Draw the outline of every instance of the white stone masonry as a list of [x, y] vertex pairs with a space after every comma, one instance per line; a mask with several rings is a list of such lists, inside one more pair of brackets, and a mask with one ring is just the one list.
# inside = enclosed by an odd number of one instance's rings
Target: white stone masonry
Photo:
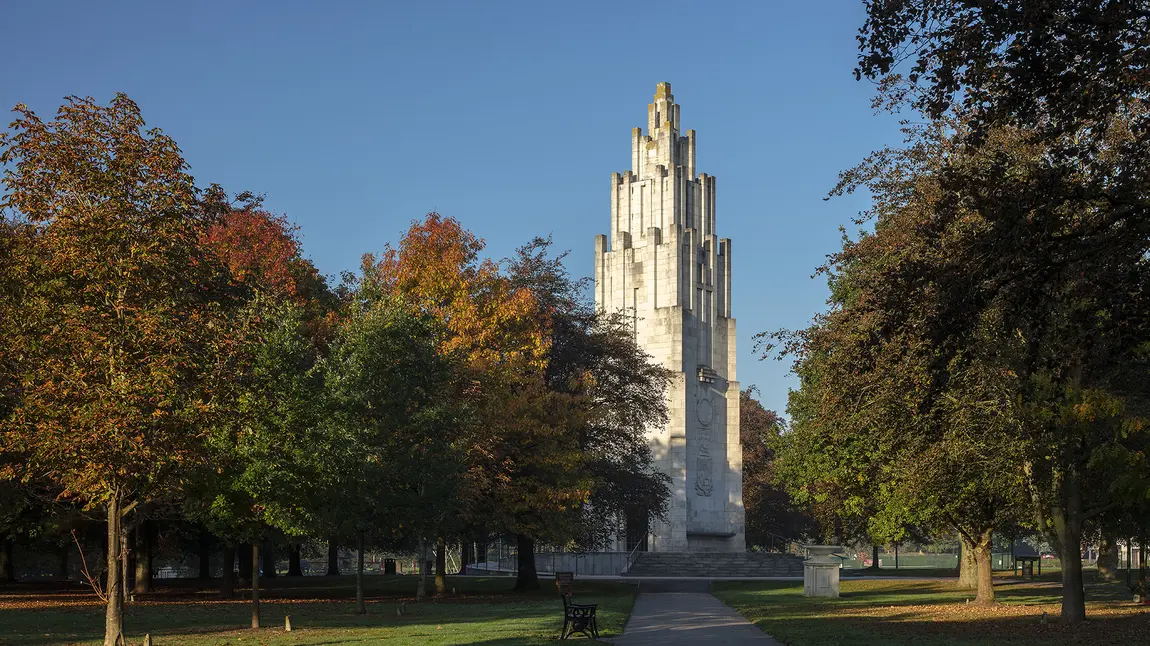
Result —
[[744, 511], [742, 499], [742, 458], [739, 440], [739, 392], [735, 362], [735, 321], [731, 316], [731, 241], [716, 237], [715, 177], [696, 172], [696, 135], [693, 129], [680, 136], [680, 106], [675, 103], [669, 83], [659, 83], [648, 111], [647, 135], [639, 128], [632, 129], [632, 170], [611, 175], [611, 236], [595, 236], [595, 299], [598, 308], [625, 312], [632, 319], [638, 344], [675, 375], [669, 390], [670, 422], [666, 427], [647, 429], [658, 468], [673, 478], [668, 522], [649, 527], [648, 544], [651, 551], [744, 551]]

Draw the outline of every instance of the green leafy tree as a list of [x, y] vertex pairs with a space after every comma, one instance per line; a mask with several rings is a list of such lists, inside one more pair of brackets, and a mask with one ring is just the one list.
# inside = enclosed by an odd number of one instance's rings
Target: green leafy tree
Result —
[[[239, 333], [228, 394], [232, 403], [211, 434], [214, 470], [205, 471], [189, 502], [189, 512], [229, 542], [227, 558], [236, 543], [252, 545], [252, 557], [241, 553], [241, 570], [253, 573], [253, 602], [258, 601], [258, 567], [248, 567], [248, 562], [257, 562], [261, 544], [272, 545], [268, 538], [281, 533], [291, 538], [321, 529], [324, 510], [343, 472], [337, 438], [323, 423], [323, 374], [318, 365], [329, 341], [334, 299], [321, 275], [304, 255], [295, 230], [284, 218], [259, 209], [260, 199], [245, 193], [231, 199], [216, 185], [207, 190], [204, 201], [218, 215], [200, 241], [228, 269], [232, 282], [244, 297], [243, 305], [232, 312]], [[223, 595], [232, 594], [232, 571], [225, 565]], [[253, 603], [253, 628], [259, 624], [258, 603]]]
[[[237, 380], [234, 405], [227, 416], [213, 430], [211, 438], [214, 472], [204, 474], [206, 487], [197, 498], [208, 503], [198, 516], [211, 524], [222, 537], [253, 545], [253, 563], [258, 562], [259, 545], [277, 530], [294, 537], [320, 529], [332, 493], [337, 491], [344, 465], [337, 459], [341, 454], [340, 440], [323, 421], [323, 372], [319, 365], [319, 352], [312, 339], [304, 310], [286, 301], [268, 303], [256, 297], [246, 310], [248, 336], [244, 343], [249, 359], [235, 375]], [[253, 603], [253, 627], [258, 627], [258, 605]], [[253, 583], [260, 570], [253, 565]], [[253, 585], [253, 601], [257, 601], [257, 587]]]
[[1018, 419], [1008, 413], [1016, 384], [1001, 356], [1011, 351], [992, 311], [982, 321], [965, 319], [966, 332], [931, 328], [947, 304], [942, 289], [964, 287], [952, 277], [940, 281], [939, 274], [955, 267], [953, 236], [939, 236], [936, 213], [949, 199], [946, 186], [940, 184], [939, 168], [965, 154], [960, 144], [961, 123], [951, 122], [910, 129], [911, 146], [880, 151], [844, 175], [839, 192], [864, 187], [873, 195], [873, 206], [859, 221], [873, 223], [874, 230], [844, 244], [823, 270], [832, 277], [832, 309], [810, 328], [785, 339], [798, 358], [797, 370], [806, 377], [791, 402], [795, 431], [782, 455], [786, 477], [810, 496], [810, 487], [843, 488], [848, 512], [857, 517], [865, 513], [871, 536], [898, 542], [911, 527], [957, 532], [976, 566], [977, 602], [990, 603], [994, 598], [990, 561], [994, 529], [1013, 523], [1023, 511], [1025, 481], [1016, 466], [1023, 463], [1023, 445], [1016, 431]]
[[992, 448], [992, 455], [1014, 455], [1006, 464], [1020, 465], [1019, 481], [1029, 500], [1033, 523], [1063, 558], [1063, 617], [1074, 622], [1085, 615], [1080, 549], [1084, 534], [1100, 514], [1144, 500], [1147, 484], [1143, 462], [1147, 438], [1145, 416], [1146, 301], [1140, 286], [1145, 284], [1147, 235], [1114, 219], [1127, 207], [1110, 201], [1067, 196], [1088, 196], [1106, 173], [1121, 174], [1121, 150], [1136, 140], [1128, 125], [1114, 124], [1093, 165], [1065, 166], [1045, 134], [997, 127], [974, 139], [959, 121], [950, 135], [929, 135], [926, 140], [946, 147], [911, 191], [905, 216], [894, 228], [916, 260], [893, 265], [906, 279], [888, 281], [897, 288], [876, 310], [887, 314], [886, 338], [901, 335], [925, 340], [923, 359], [915, 362], [923, 384], [915, 390], [918, 414], [943, 422], [968, 418], [979, 432], [971, 446]]
[[[416, 543], [420, 560], [426, 557], [428, 540], [455, 510], [466, 466], [458, 432], [465, 410], [451, 396], [452, 364], [439, 353], [437, 329], [431, 317], [412, 314], [407, 308], [368, 288], [351, 292], [348, 307], [336, 335], [329, 361], [325, 364], [330, 421], [349, 453], [340, 461], [344, 466], [337, 504], [330, 509], [329, 523], [340, 535], [356, 534], [361, 555], [357, 583], [360, 612], [363, 611], [362, 576], [362, 552], [368, 533], [378, 540]], [[421, 569], [418, 597], [426, 595], [426, 572]]]
[[740, 392], [740, 441], [743, 457], [743, 497], [746, 521], [745, 535], [748, 546], [768, 550], [786, 547], [780, 541], [795, 540], [816, 535], [818, 529], [808, 509], [796, 503], [785, 489], [776, 484], [775, 467], [775, 449], [779, 444], [785, 423], [775, 412], [765, 409], [756, 397], [757, 387], [751, 386]]
[[[1001, 0], [992, 4], [975, 0], [865, 0], [867, 18], [857, 38], [860, 47], [856, 76], [880, 80], [893, 72], [905, 71], [906, 84], [894, 84], [895, 94], [888, 97], [899, 103], [906, 101], [931, 118], [940, 118], [957, 105], [977, 132], [984, 135], [994, 126], [1023, 127], [1040, 133], [1060, 151], [1089, 159], [1098, 142], [1106, 140], [1113, 118], [1128, 114], [1130, 106], [1145, 102], [1150, 91], [1142, 72], [1150, 63], [1150, 33], [1145, 26], [1150, 7], [1144, 0], [1099, 3], [1093, 0]], [[1123, 152], [1131, 162], [1145, 160], [1147, 129], [1144, 115], [1135, 129], [1142, 143]], [[1145, 181], [1147, 164], [1130, 163], [1128, 176], [1107, 188], [1114, 190]], [[1079, 138], [1061, 139], [1062, 134], [1078, 132]]]
[[[1096, 517], [1143, 495], [1140, 473], [1145, 341], [1143, 286], [1148, 237], [1150, 115], [1145, 106], [1150, 90], [1143, 73], [1150, 53], [1146, 2], [975, 2], [968, 0], [917, 0], [910, 2], [867, 2], [867, 20], [859, 34], [859, 75], [883, 80], [883, 100], [893, 108], [907, 103], [935, 119], [957, 105], [970, 129], [967, 154], [939, 169], [940, 183], [948, 197], [935, 212], [932, 236], [952, 235], [948, 250], [954, 263], [938, 276], [941, 307], [926, 332], [968, 342], [973, 326], [994, 325], [1002, 374], [1016, 380], [1008, 413], [1026, 443], [1025, 477], [1037, 526], [1064, 557], [1063, 618], [1075, 622], [1085, 617], [1079, 549], [1084, 530]], [[909, 70], [898, 66], [911, 58]]]

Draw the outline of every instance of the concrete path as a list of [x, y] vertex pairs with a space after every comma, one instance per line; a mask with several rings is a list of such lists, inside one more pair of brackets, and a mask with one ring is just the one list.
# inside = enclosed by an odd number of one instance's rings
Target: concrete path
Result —
[[621, 636], [614, 639], [616, 646], [669, 646], [703, 644], [721, 644], [725, 646], [781, 646], [781, 644], [767, 635], [731, 608], [709, 593], [701, 592], [671, 592], [667, 593], [639, 593], [633, 611]]

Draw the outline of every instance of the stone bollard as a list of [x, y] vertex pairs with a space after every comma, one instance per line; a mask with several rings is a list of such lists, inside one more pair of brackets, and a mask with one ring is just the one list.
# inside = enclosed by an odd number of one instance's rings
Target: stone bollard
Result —
[[292, 632], [292, 627], [290, 615], [285, 615], [285, 626], [284, 628], [285, 632]]
[[143, 646], [152, 646], [153, 644], [150, 634], [145, 634], [144, 640], [143, 642]]
[[802, 546], [809, 552], [809, 556], [804, 562], [804, 597], [829, 597], [838, 598], [840, 586], [840, 564], [838, 560], [830, 555], [842, 550], [842, 546], [810, 545]]

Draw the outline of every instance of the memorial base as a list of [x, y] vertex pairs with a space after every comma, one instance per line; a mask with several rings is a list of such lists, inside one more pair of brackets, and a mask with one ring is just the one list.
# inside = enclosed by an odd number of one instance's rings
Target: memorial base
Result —
[[804, 597], [827, 597], [838, 598], [840, 594], [840, 562], [830, 554], [841, 551], [841, 546], [804, 546], [810, 555], [804, 562]]

